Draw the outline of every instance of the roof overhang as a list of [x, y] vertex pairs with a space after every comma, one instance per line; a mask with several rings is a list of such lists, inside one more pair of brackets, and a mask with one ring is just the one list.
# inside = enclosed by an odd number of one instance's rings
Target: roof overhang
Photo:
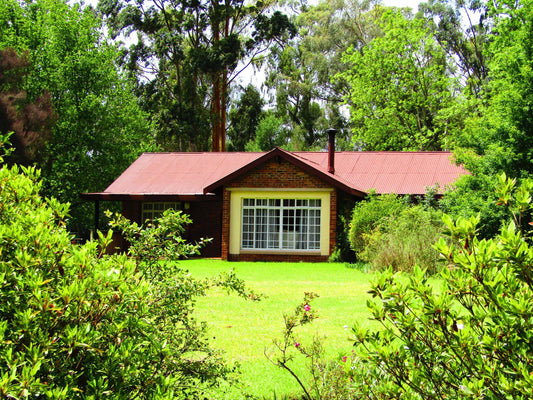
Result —
[[211, 201], [216, 200], [220, 197], [212, 193], [202, 194], [125, 194], [100, 192], [101, 193], [81, 193], [80, 197], [85, 200], [98, 201], [184, 201], [188, 202], [203, 201]]
[[268, 161], [272, 159], [279, 158], [284, 160], [300, 168], [311, 175], [313, 175], [339, 189], [345, 192], [358, 197], [365, 197], [366, 193], [351, 187], [347, 183], [343, 182], [340, 178], [324, 170], [319, 165], [313, 166], [287, 151], [276, 147], [255, 160], [236, 170], [222, 178], [212, 183], [204, 188], [204, 194], [212, 193], [219, 188]]

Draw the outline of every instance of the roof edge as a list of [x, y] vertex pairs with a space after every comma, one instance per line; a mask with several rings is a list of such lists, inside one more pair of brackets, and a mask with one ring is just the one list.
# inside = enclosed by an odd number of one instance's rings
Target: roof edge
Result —
[[210, 193], [206, 194], [138, 194], [116, 193], [96, 192], [98, 193], [81, 193], [80, 197], [85, 200], [98, 201], [126, 201], [130, 200], [137, 201], [178, 201], [191, 201], [212, 200], [216, 200], [218, 196]]

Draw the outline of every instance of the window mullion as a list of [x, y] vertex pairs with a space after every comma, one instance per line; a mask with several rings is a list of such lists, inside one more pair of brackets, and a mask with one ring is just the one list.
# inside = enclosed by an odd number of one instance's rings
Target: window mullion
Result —
[[252, 248], [257, 249], [256, 242], [256, 235], [257, 227], [256, 229], [257, 223], [257, 207], [255, 204], [253, 211], [254, 211], [253, 215], [254, 213], [253, 222], [254, 220], [253, 227], [252, 244]]
[[267, 202], [265, 219], [266, 225], [266, 229], [265, 248], [267, 249], [269, 248], [270, 232], [270, 207], [268, 203]]
[[278, 230], [279, 234], [278, 243], [278, 250], [280, 250], [282, 249], [283, 237], [283, 218], [284, 210], [282, 200], [280, 200], [280, 206], [279, 211], [280, 209], [279, 216], [279, 226]]

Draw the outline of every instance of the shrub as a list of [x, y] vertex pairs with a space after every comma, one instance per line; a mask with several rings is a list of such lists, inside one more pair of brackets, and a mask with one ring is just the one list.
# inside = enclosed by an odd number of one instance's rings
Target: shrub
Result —
[[349, 240], [352, 248], [358, 257], [364, 250], [368, 242], [368, 236], [380, 223], [386, 217], [399, 213], [405, 206], [404, 200], [393, 194], [377, 195], [372, 191], [368, 198], [356, 204], [353, 211], [350, 225]]
[[204, 326], [191, 317], [195, 299], [204, 294], [208, 287], [219, 283], [229, 287], [237, 286], [244, 294], [242, 283], [234, 278], [198, 281], [172, 263], [163, 263], [161, 271], [146, 269], [145, 259], [103, 255], [103, 250], [111, 235], [100, 235], [100, 246], [94, 241], [81, 245], [74, 245], [65, 227], [68, 206], [39, 196], [39, 173], [36, 169], [1, 166], [0, 174], [0, 398], [88, 399], [93, 398], [124, 399], [138, 398], [142, 399], [199, 398], [205, 386], [215, 384], [232, 372], [209, 347], [204, 332]]
[[444, 230], [444, 225], [442, 221], [442, 213], [430, 208], [426, 209], [420, 205], [403, 208], [399, 213], [382, 218], [373, 231], [362, 236], [367, 245], [360, 253], [360, 259], [369, 263], [375, 271], [391, 267], [395, 271], [410, 271], [416, 264], [422, 267], [432, 274], [437, 272], [439, 253], [428, 244], [435, 243], [441, 237]]
[[466, 175], [460, 178], [454, 185], [453, 190], [448, 190], [440, 201], [441, 209], [448, 214], [456, 218], [462, 217], [467, 218], [472, 215], [480, 214], [480, 222], [478, 226], [480, 238], [493, 238], [497, 235], [501, 227], [501, 223], [508, 215], [507, 210], [503, 207], [496, 206], [496, 197], [494, 192], [494, 188], [497, 183], [497, 175], [485, 175], [478, 173], [474, 175]]
[[417, 268], [405, 280], [390, 270], [377, 276], [372, 284], [371, 293], [375, 301], [369, 302], [374, 320], [381, 324], [381, 329], [371, 331], [355, 326], [357, 362], [354, 366], [354, 389], [360, 398], [385, 399], [530, 399], [533, 385], [533, 353], [530, 346], [533, 341], [533, 250], [530, 237], [520, 224], [522, 214], [531, 210], [532, 180], [526, 180], [517, 189], [516, 182], [501, 176], [497, 187], [498, 202], [510, 209], [514, 218], [503, 227], [495, 239], [478, 239], [479, 216], [454, 221], [448, 216], [443, 217], [450, 235], [457, 244], [450, 244], [441, 239], [436, 246], [448, 265], [441, 272], [441, 287], [437, 289], [428, 284], [426, 270]]

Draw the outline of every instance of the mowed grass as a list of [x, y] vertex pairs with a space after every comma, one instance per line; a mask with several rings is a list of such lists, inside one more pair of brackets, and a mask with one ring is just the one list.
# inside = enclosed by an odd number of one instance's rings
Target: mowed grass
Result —
[[[352, 348], [351, 329], [355, 321], [369, 323], [369, 313], [366, 306], [371, 275], [337, 263], [257, 263], [227, 262], [218, 260], [201, 259], [183, 261], [180, 265], [196, 277], [208, 277], [232, 270], [254, 291], [265, 296], [261, 301], [257, 302], [244, 299], [217, 289], [211, 291], [208, 296], [199, 301], [196, 308], [196, 316], [199, 321], [207, 321], [212, 347], [224, 351], [227, 362], [239, 362], [242, 373], [240, 386], [229, 388], [227, 392], [216, 394], [217, 399], [241, 399], [245, 393], [260, 399], [279, 398], [300, 393], [298, 386], [288, 373], [273, 365], [265, 356], [265, 352], [275, 359], [273, 339], [281, 339], [283, 327], [283, 315], [291, 313], [302, 300], [305, 292], [314, 292], [320, 296], [311, 303], [312, 311], [318, 313], [319, 319], [298, 331], [298, 341], [304, 345], [311, 342], [314, 336], [322, 337], [328, 359], [334, 359], [350, 353]], [[304, 360], [300, 357], [294, 361], [294, 367], [305, 379], [307, 371]]]

